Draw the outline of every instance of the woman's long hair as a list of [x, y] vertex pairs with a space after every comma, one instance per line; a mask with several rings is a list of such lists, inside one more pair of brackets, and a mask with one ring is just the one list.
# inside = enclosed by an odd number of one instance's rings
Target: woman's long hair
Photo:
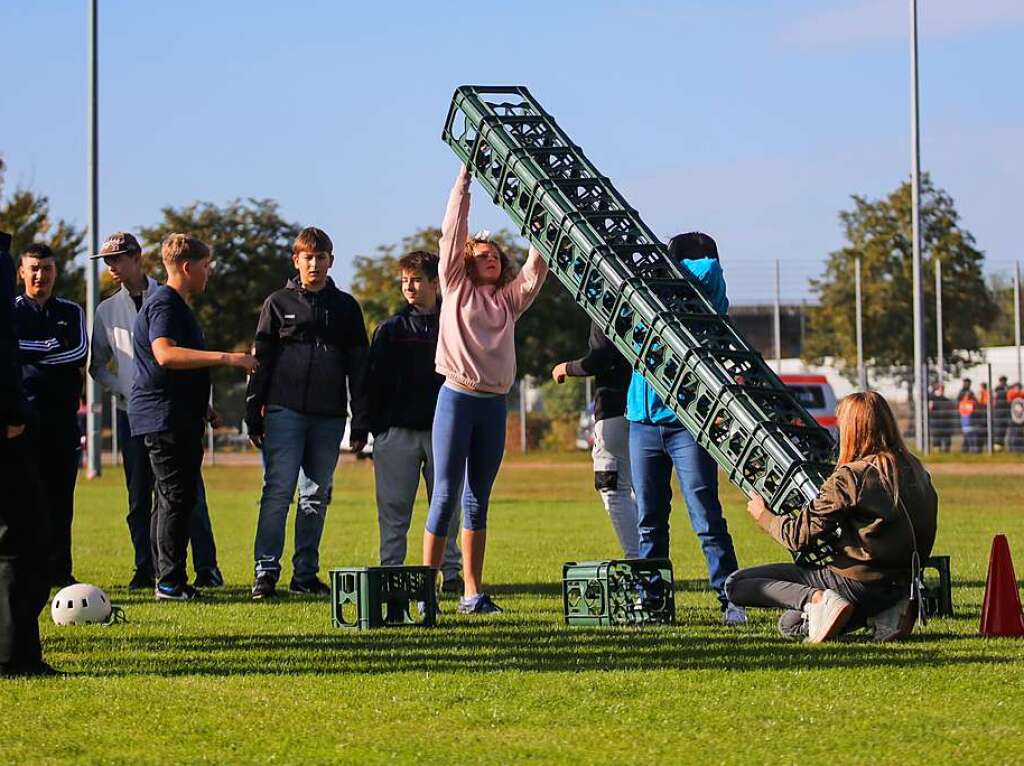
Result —
[[476, 245], [485, 244], [493, 247], [499, 256], [501, 267], [501, 272], [494, 286], [501, 287], [511, 282], [515, 275], [515, 271], [509, 258], [505, 253], [501, 245], [489, 237], [479, 237], [468, 238], [464, 251], [464, 262], [467, 274], [474, 284], [478, 284], [477, 281], [474, 250]]
[[886, 400], [877, 392], [869, 391], [847, 395], [839, 403], [836, 411], [840, 435], [840, 450], [838, 464], [842, 465], [861, 460], [868, 460], [874, 464], [897, 501], [899, 497], [900, 464], [907, 465], [916, 474], [920, 465], [910, 452], [899, 432], [894, 415]]

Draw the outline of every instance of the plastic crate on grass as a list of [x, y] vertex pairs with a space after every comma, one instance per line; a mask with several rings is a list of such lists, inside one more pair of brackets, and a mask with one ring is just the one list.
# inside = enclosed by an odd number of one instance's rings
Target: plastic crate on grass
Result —
[[675, 622], [674, 592], [672, 565], [668, 559], [635, 559], [580, 562], [569, 562], [563, 565], [563, 604], [566, 623], [570, 625], [627, 625], [666, 624]]
[[[426, 566], [379, 566], [338, 568], [330, 570], [332, 621], [335, 627], [362, 629], [412, 626], [431, 627], [436, 624], [437, 599], [435, 583], [435, 572]], [[420, 612], [419, 603], [425, 604], [425, 610]]]
[[924, 583], [923, 593], [925, 612], [929, 617], [954, 617], [952, 598], [950, 556], [933, 556], [924, 560], [922, 567], [922, 572]]

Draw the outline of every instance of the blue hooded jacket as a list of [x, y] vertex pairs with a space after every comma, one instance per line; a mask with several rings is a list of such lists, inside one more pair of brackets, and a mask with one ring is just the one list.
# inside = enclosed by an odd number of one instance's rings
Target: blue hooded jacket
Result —
[[[632, 422], [661, 425], [679, 425], [678, 418], [664, 403], [639, 372], [633, 371], [627, 397], [626, 418]], [[710, 257], [696, 260], [684, 260], [680, 263], [697, 281], [717, 312], [723, 315], [727, 313], [729, 305], [723, 271], [718, 260]]]

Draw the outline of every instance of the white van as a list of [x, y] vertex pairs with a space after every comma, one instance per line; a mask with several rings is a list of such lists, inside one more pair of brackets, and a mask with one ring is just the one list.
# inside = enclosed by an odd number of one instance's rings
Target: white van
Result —
[[795, 396], [800, 403], [815, 419], [818, 423], [829, 430], [835, 438], [839, 438], [836, 415], [837, 400], [834, 391], [824, 375], [816, 374], [781, 374], [780, 379]]

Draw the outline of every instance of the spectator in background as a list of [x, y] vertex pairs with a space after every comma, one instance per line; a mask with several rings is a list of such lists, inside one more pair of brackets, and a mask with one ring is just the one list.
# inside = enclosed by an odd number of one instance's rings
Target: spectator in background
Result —
[[972, 381], [968, 378], [964, 378], [962, 381], [962, 386], [957, 396], [957, 400], [958, 402], [969, 395], [973, 397], [972, 386]]
[[944, 394], [944, 385], [940, 383], [935, 385], [929, 399], [930, 432], [932, 439], [932, 448], [938, 451], [945, 452], [950, 452], [952, 434], [955, 428], [957, 416], [954, 405]]
[[1005, 375], [999, 377], [997, 385], [993, 391], [992, 401], [993, 413], [993, 442], [995, 447], [1001, 449], [1005, 448], [1010, 415], [1009, 408], [1007, 377]]
[[24, 292], [15, 301], [14, 324], [29, 412], [37, 431], [31, 442], [37, 465], [43, 467], [43, 488], [51, 527], [49, 550], [51, 586], [62, 587], [76, 582], [72, 572], [72, 528], [75, 486], [81, 459], [81, 434], [78, 417], [88, 345], [84, 310], [76, 303], [54, 295], [57, 273], [54, 252], [45, 244], [32, 244], [23, 251], [20, 258], [19, 273], [24, 284]]
[[1006, 446], [1009, 451], [1016, 452], [1024, 452], [1024, 392], [1019, 382], [1014, 384], [1008, 389], [1007, 396], [1009, 411], [1009, 421], [1006, 439]]
[[958, 397], [957, 407], [963, 439], [961, 449], [962, 453], [969, 453], [977, 451], [976, 447], [977, 439], [975, 427], [976, 419], [975, 413], [978, 408], [978, 403], [973, 393], [969, 389], [965, 393], [962, 389]]
[[972, 418], [973, 424], [973, 430], [977, 452], [982, 452], [987, 444], [989, 427], [988, 422], [988, 418], [991, 396], [987, 383], [981, 382], [979, 385], [979, 391], [977, 397], [977, 401]]

